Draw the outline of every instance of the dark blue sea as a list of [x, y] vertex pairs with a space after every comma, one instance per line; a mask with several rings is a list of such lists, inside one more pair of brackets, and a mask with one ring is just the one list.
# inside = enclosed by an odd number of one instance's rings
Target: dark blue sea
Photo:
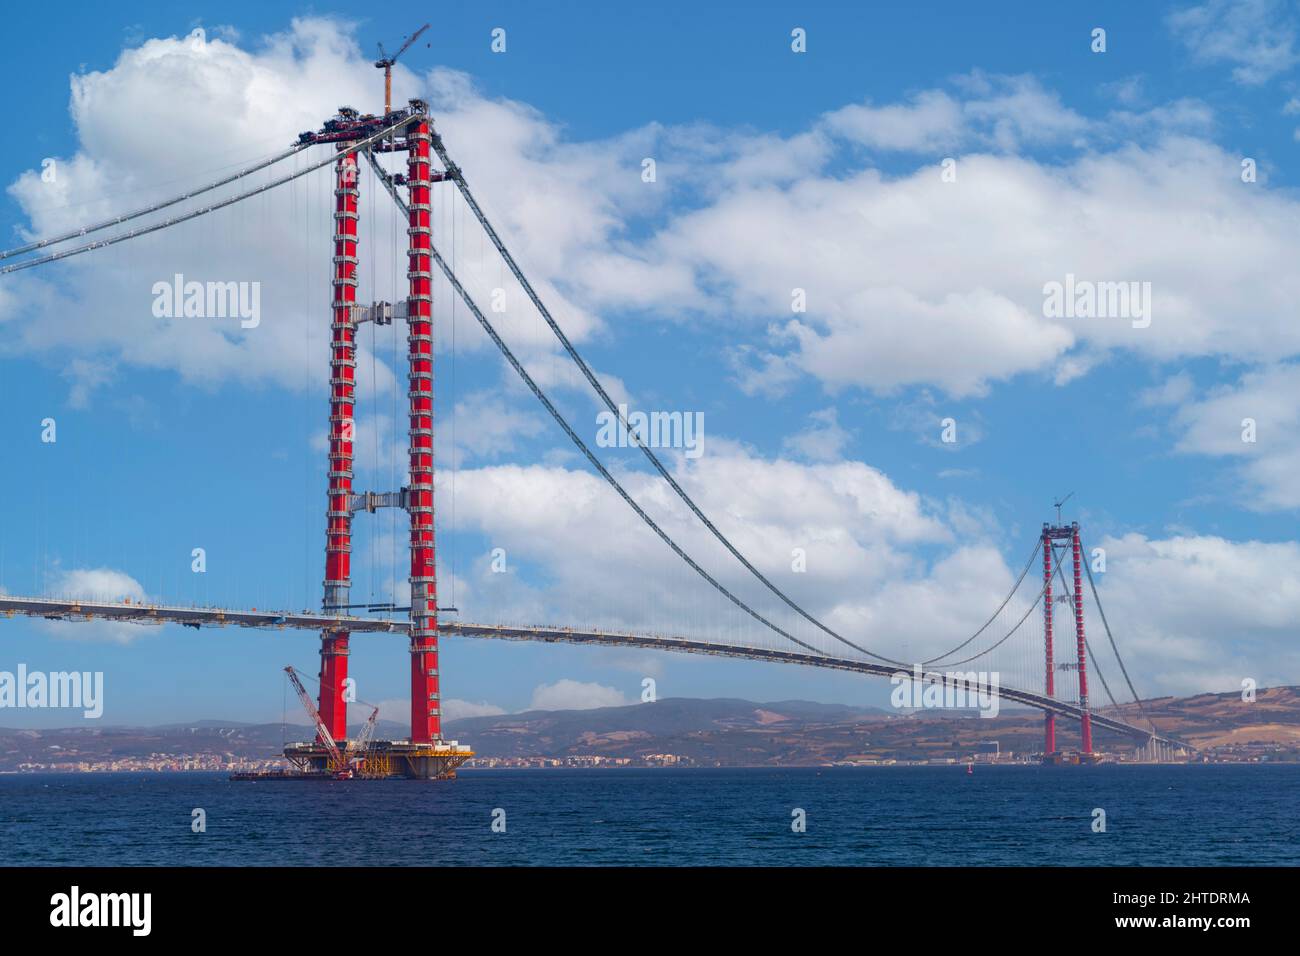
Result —
[[[1223, 865], [1300, 864], [1300, 765], [1111, 766], [1091, 767], [980, 767], [968, 775], [962, 766], [821, 769], [469, 770], [445, 782], [232, 782], [219, 774], [53, 774], [0, 776], [0, 864], [7, 865], [704, 865]], [[206, 833], [191, 832], [195, 807], [206, 812]], [[1106, 811], [1106, 832], [1093, 833], [1094, 808]], [[805, 812], [806, 831], [791, 830], [796, 808]], [[506, 832], [493, 832], [493, 823], [502, 810]]]

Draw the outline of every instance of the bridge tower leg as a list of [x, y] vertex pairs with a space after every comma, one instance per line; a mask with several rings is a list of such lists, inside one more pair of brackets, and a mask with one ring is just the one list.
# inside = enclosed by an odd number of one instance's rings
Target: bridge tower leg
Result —
[[[327, 608], [347, 605], [350, 591], [351, 510], [355, 389], [355, 306], [357, 289], [358, 183], [356, 153], [340, 157], [336, 164], [331, 352], [329, 456], [326, 564], [324, 604]], [[347, 706], [342, 694], [348, 671], [349, 633], [325, 631], [322, 635], [319, 710], [323, 723], [337, 741], [347, 737]]]
[[[1045, 657], [1045, 695], [1050, 698], [1054, 696], [1053, 619], [1052, 580], [1053, 576], [1052, 555], [1052, 540], [1048, 533], [1048, 525], [1044, 524], [1041, 544], [1043, 556], [1044, 589], [1043, 593], [1044, 611]], [[1055, 715], [1049, 711], [1045, 716], [1044, 731], [1044, 755], [1049, 757], [1056, 752], [1056, 738]]]
[[408, 297], [409, 463], [410, 571], [411, 743], [427, 743], [441, 739], [438, 660], [434, 509], [433, 425], [433, 365], [431, 223], [431, 136], [428, 118], [421, 116], [407, 127], [409, 200]]
[[1081, 727], [1082, 750], [1085, 755], [1090, 755], [1093, 751], [1090, 715], [1088, 711], [1088, 698], [1086, 672], [1086, 643], [1083, 610], [1083, 595], [1081, 583], [1082, 570], [1081, 565], [1081, 547], [1078, 521], [1071, 524], [1075, 628], [1076, 633], [1079, 703], [1082, 710]]

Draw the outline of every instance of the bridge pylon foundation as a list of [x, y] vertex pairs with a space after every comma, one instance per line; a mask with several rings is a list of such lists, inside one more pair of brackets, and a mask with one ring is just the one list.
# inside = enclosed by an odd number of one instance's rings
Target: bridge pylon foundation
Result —
[[[455, 741], [441, 741], [426, 744], [407, 741], [372, 741], [364, 757], [354, 766], [356, 779], [374, 779], [446, 780], [455, 778], [457, 769], [475, 755], [471, 748], [461, 746]], [[330, 779], [334, 770], [329, 753], [323, 745], [313, 742], [287, 744], [283, 755], [300, 773]]]

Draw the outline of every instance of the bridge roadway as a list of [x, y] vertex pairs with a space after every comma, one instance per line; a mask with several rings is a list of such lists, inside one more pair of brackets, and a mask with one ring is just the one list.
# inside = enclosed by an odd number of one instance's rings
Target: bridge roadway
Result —
[[[100, 620], [149, 625], [173, 623], [194, 628], [231, 625], [256, 628], [346, 631], [352, 633], [406, 633], [408, 621], [303, 612], [240, 610], [0, 595], [0, 613], [8, 617], [19, 615], [56, 620]], [[795, 651], [730, 645], [683, 637], [542, 626], [494, 625], [439, 620], [439, 634], [470, 638], [621, 646], [711, 655], [844, 670], [886, 677], [905, 672], [892, 665]], [[1084, 711], [1078, 705], [1012, 687], [1000, 686], [995, 690], [1000, 698], [1079, 721]], [[1144, 741], [1154, 740], [1177, 748], [1189, 748], [1188, 744], [1092, 711], [1092, 725]], [[924, 671], [925, 679], [966, 692], [974, 690], [948, 672]]]

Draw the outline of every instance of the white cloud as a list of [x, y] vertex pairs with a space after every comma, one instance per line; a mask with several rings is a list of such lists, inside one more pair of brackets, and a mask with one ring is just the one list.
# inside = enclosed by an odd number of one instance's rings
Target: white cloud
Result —
[[[1252, 677], [1262, 686], [1294, 682], [1300, 662], [1300, 545], [1295, 542], [1232, 541], [1212, 536], [1179, 536], [1160, 540], [1133, 533], [1097, 542], [1107, 550], [1107, 573], [1097, 582], [1108, 616], [1129, 668], [1144, 695], [1240, 690], [1242, 678]], [[1090, 619], [1091, 644], [1104, 660], [1109, 657], [1100, 620]], [[1112, 690], [1117, 690], [1118, 670], [1109, 666]]]
[[1120, 80], [1101, 84], [1100, 89], [1106, 95], [1112, 96], [1119, 102], [1127, 106], [1134, 106], [1143, 100], [1144, 77], [1140, 75], [1132, 75]]
[[[378, 719], [406, 724], [410, 719], [410, 709], [409, 698], [392, 698], [377, 702], [373, 706], [378, 707], [380, 712]], [[349, 716], [353, 723], [363, 722], [369, 717], [370, 707], [358, 702], [352, 706]]]
[[[117, 603], [121, 602], [142, 603], [149, 599], [142, 585], [127, 573], [106, 567], [92, 568], [58, 569], [52, 575], [45, 591], [53, 598], [71, 597]], [[136, 624], [106, 621], [68, 622], [39, 620], [38, 627], [53, 637], [81, 641], [99, 641], [128, 644], [151, 633], [150, 629]]]
[[1258, 85], [1292, 69], [1300, 59], [1296, 49], [1297, 29], [1293, 9], [1285, 0], [1211, 0], [1205, 3], [1168, 14], [1168, 25], [1199, 63], [1232, 63], [1234, 80], [1244, 85]]
[[[910, 433], [921, 443], [946, 453], [960, 453], [986, 438], [983, 417], [979, 411], [952, 407], [953, 403], [940, 401], [928, 390], [922, 390], [915, 397], [895, 404], [888, 412], [887, 424], [890, 429]], [[945, 441], [949, 428], [945, 423], [948, 418], [952, 420], [951, 440]]]
[[[1146, 145], [1086, 153], [1058, 164], [979, 153], [959, 158], [957, 182], [944, 183], [935, 164], [890, 179], [870, 169], [831, 174], [811, 173], [784, 189], [736, 187], [702, 207], [678, 216], [662, 231], [648, 256], [675, 274], [687, 263], [695, 272], [698, 300], [706, 313], [725, 316], [734, 337], [736, 316], [750, 316], [757, 332], [773, 329], [766, 348], [741, 352], [742, 382], [751, 390], [788, 385], [793, 372], [810, 375], [833, 388], [853, 386], [884, 392], [910, 385], [934, 385], [953, 395], [978, 395], [995, 381], [1053, 370], [1066, 382], [1117, 349], [1159, 361], [1206, 354], [1252, 361], [1300, 352], [1300, 328], [1290, 317], [1290, 304], [1300, 293], [1300, 282], [1285, 260], [1291, 225], [1300, 209], [1293, 197], [1240, 183], [1239, 157], [1199, 139], [1163, 134]], [[1094, 281], [1149, 281], [1153, 316], [1150, 328], [1136, 328], [1126, 319], [1053, 319], [1044, 317], [1044, 285], [1070, 275]], [[1214, 230], [1188, 228], [1187, 195], [1198, 196], [1198, 210], [1215, 221]], [[807, 290], [808, 314], [789, 318], [790, 289]], [[782, 236], [780, 243], [753, 242], [755, 235]]]
[[[328, 290], [318, 239], [329, 232], [332, 182], [324, 169], [303, 180], [199, 220], [60, 264], [6, 277], [0, 297], [0, 324], [8, 323], [6, 349], [69, 355], [81, 363], [71, 400], [78, 401], [104, 379], [94, 371], [120, 365], [176, 370], [189, 383], [270, 382], [293, 389], [318, 386], [327, 366]], [[79, 143], [75, 155], [58, 159], [56, 180], [44, 183], [38, 169], [22, 174], [8, 189], [31, 221], [30, 238], [66, 231], [167, 197], [284, 149], [302, 130], [316, 128], [342, 104], [373, 105], [379, 88], [371, 60], [359, 51], [348, 24], [325, 18], [299, 18], [284, 32], [243, 50], [233, 37], [151, 39], [123, 52], [113, 67], [72, 77], [72, 117]], [[395, 101], [419, 93], [432, 96], [440, 129], [465, 165], [500, 231], [529, 266], [534, 282], [577, 343], [598, 327], [595, 318], [571, 301], [550, 280], [565, 264], [621, 226], [615, 210], [623, 177], [621, 144], [563, 144], [554, 126], [524, 104], [484, 99], [461, 74], [440, 71], [420, 78], [399, 64], [394, 73]], [[154, 318], [152, 285], [178, 273], [190, 280], [261, 282], [262, 322], [257, 328], [241, 329], [237, 320]], [[367, 171], [363, 173], [362, 286], [359, 297], [399, 298], [405, 294], [404, 225]], [[500, 320], [502, 333], [526, 359], [557, 348], [513, 281], [504, 281], [495, 252], [457, 236], [455, 262], [463, 280], [482, 304], [497, 286], [505, 287], [510, 310]], [[389, 340], [381, 336], [374, 358], [364, 335], [359, 344], [358, 375], [365, 387], [373, 363], [381, 389], [394, 377], [383, 361]], [[204, 198], [214, 200], [308, 164], [301, 156]], [[459, 349], [491, 347], [463, 308], [456, 317]], [[439, 216], [436, 241], [451, 254], [450, 216]], [[628, 185], [623, 191], [633, 205], [648, 197]], [[440, 281], [434, 294], [449, 302], [449, 289]]]
[[475, 702], [451, 698], [441, 700], [441, 711], [445, 721], [451, 721], [468, 718], [501, 715], [507, 713], [504, 709], [485, 701]]
[[[978, 395], [994, 383], [1025, 373], [1053, 373], [1063, 384], [1118, 348], [1159, 360], [1211, 353], [1248, 360], [1300, 351], [1300, 327], [1289, 318], [1300, 284], [1285, 255], [1298, 202], [1238, 178], [1238, 158], [1198, 137], [1210, 119], [1204, 105], [1184, 100], [1096, 119], [1079, 115], [1033, 77], [971, 73], [944, 90], [921, 90], [900, 103], [854, 104], [827, 113], [794, 135], [647, 124], [606, 140], [572, 141], [556, 122], [524, 103], [486, 97], [465, 74], [439, 69], [421, 77], [398, 65], [395, 100], [424, 91], [441, 130], [488, 212], [574, 341], [606, 333], [599, 310], [644, 310], [673, 321], [689, 315], [727, 319], [742, 389], [778, 391], [806, 374], [833, 388], [893, 389], [927, 384], [954, 395]], [[190, 382], [274, 382], [297, 389], [319, 381], [325, 365], [325, 285], [310, 280], [327, 266], [304, 235], [304, 210], [315, 209], [314, 230], [327, 228], [328, 181], [297, 185], [174, 230], [66, 263], [60, 272], [15, 275], [0, 299], [0, 323], [24, 314], [60, 319], [13, 323], [8, 348], [73, 354], [73, 359], [177, 369]], [[175, 191], [212, 173], [214, 142], [231, 166], [275, 151], [346, 103], [373, 103], [377, 78], [346, 25], [327, 19], [297, 19], [289, 30], [247, 50], [228, 40], [155, 39], [125, 51], [111, 69], [74, 77], [72, 112], [80, 146], [51, 184], [28, 171], [9, 189], [43, 236]], [[263, 324], [249, 331], [215, 320], [156, 320], [150, 313], [150, 285], [179, 271], [194, 278], [263, 282]], [[1041, 286], [1070, 272], [1084, 279], [1151, 281], [1156, 305], [1152, 328], [1137, 330], [1120, 320], [1045, 320]], [[498, 325], [531, 369], [545, 369], [557, 345], [487, 245], [458, 235], [456, 268], [480, 302], [502, 287], [508, 306]], [[401, 229], [388, 202], [367, 205], [365, 258], [376, 296], [400, 296], [402, 252], [387, 240]], [[918, 168], [885, 176], [854, 153], [860, 145], [918, 155]], [[394, 376], [363, 339], [357, 367], [381, 388]], [[489, 347], [462, 308], [455, 321], [460, 349]], [[955, 184], [940, 181], [935, 149], [961, 147]], [[638, 175], [643, 155], [661, 155], [661, 181], [649, 188]], [[1034, 161], [1012, 153], [1042, 145], [1066, 149], [1066, 159]], [[1194, 194], [1211, 230], [1188, 227], [1185, 196]], [[792, 318], [788, 309], [792, 287], [808, 290], [809, 312]], [[437, 240], [449, 249], [450, 234], [440, 215]], [[583, 387], [571, 373], [556, 384]], [[179, 184], [175, 169], [196, 171]], [[1144, 145], [1115, 146], [1128, 135]]]
[[812, 423], [807, 429], [785, 439], [784, 446], [787, 450], [812, 461], [833, 461], [841, 458], [843, 450], [851, 439], [850, 433], [839, 425], [837, 408], [829, 407], [812, 413], [809, 417]]
[[580, 710], [627, 705], [630, 701], [618, 689], [591, 682], [581, 682], [569, 679], [562, 679], [554, 683], [539, 685], [534, 689], [529, 710]]
[[[876, 652], [902, 660], [923, 659], [949, 649], [981, 625], [1010, 589], [1030, 547], [1004, 558], [996, 515], [954, 501], [942, 506], [913, 497], [861, 463], [807, 464], [759, 459], [720, 439], [697, 465], [712, 465], [706, 473], [683, 472], [678, 476], [759, 568], [830, 627]], [[771, 647], [791, 646], [718, 599], [649, 534], [636, 527], [625, 506], [592, 475], [558, 468], [494, 466], [463, 473], [460, 520], [506, 550], [514, 568], [522, 562], [542, 571], [543, 583], [526, 585], [519, 574], [490, 574], [486, 559], [473, 571], [474, 596], [459, 603], [467, 620], [486, 607], [492, 620], [561, 621], [655, 633], [694, 635]], [[1285, 682], [1300, 661], [1294, 642], [1300, 607], [1300, 545], [1185, 535], [1161, 540], [1133, 534], [1095, 541], [1108, 551], [1108, 569], [1097, 581], [1121, 650], [1143, 694], [1232, 690], [1244, 675], [1269, 683]], [[802, 640], [851, 657], [853, 652], [795, 619], [741, 572], [647, 476], [627, 474], [628, 487], [709, 570]], [[1042, 639], [1039, 617], [1033, 615], [1003, 651], [1003, 674], [1033, 683], [1040, 673], [1020, 674], [1025, 659], [1037, 661]], [[1034, 575], [971, 651], [987, 646], [1022, 618], [1038, 588]], [[1098, 617], [1089, 609], [1090, 640], [1114, 692], [1125, 696]], [[791, 573], [791, 547], [807, 548], [807, 573]], [[618, 534], [592, 534], [592, 529], [622, 528]]]
[[76, 596], [119, 603], [125, 599], [138, 603], [146, 598], [143, 586], [132, 577], [124, 572], [108, 568], [80, 568], [63, 570], [56, 573], [48, 590], [55, 596]]
[[90, 398], [95, 390], [112, 381], [115, 371], [113, 363], [74, 358], [68, 364], [61, 374], [72, 383], [67, 404], [74, 409], [81, 409], [88, 406]]
[[[371, 705], [360, 703], [353, 705], [350, 716], [354, 725], [368, 718], [372, 706], [380, 708], [379, 719], [405, 724], [410, 720], [410, 698], [392, 698], [380, 701]], [[473, 717], [502, 715], [507, 711], [486, 701], [474, 702], [451, 698], [443, 698], [440, 703], [442, 717], [444, 722]]]
[[[547, 430], [547, 420], [535, 411], [535, 405], [527, 405], [527, 410], [507, 404], [498, 393], [479, 391], [467, 395], [456, 403], [453, 420], [444, 418], [441, 434], [453, 451], [449, 459], [457, 468], [464, 461], [474, 458], [493, 459], [514, 450], [520, 439], [533, 437]], [[458, 425], [453, 436], [451, 423], [454, 419]]]
[[[1225, 457], [1235, 461], [1242, 486], [1232, 491], [1237, 506], [1262, 511], [1300, 508], [1300, 363], [1283, 363], [1246, 372], [1235, 385], [1215, 388], [1203, 397], [1186, 401], [1175, 414], [1174, 423], [1181, 433], [1176, 445], [1179, 452]], [[1247, 418], [1254, 422], [1254, 442], [1244, 440]], [[1182, 385], [1174, 389], [1183, 398]]]
[[1184, 371], [1171, 376], [1158, 386], [1144, 390], [1138, 396], [1139, 404], [1146, 407], [1176, 406], [1190, 398], [1195, 388], [1195, 383], [1189, 374]]
[[[999, 75], [976, 71], [954, 79], [954, 91], [931, 89], [913, 93], [906, 102], [878, 105], [869, 103], [853, 104], [826, 113], [814, 130], [823, 136], [838, 138], [881, 152], [929, 154], [933, 163], [946, 152], [985, 150], [1008, 152], [1043, 146], [1089, 146], [1114, 142], [1120, 132], [1205, 129], [1211, 119], [1205, 106], [1187, 99], [1141, 111], [1133, 110], [1140, 98], [1141, 80], [1137, 76], [1105, 89], [1128, 109], [1114, 111], [1102, 119], [1088, 118], [1063, 103], [1059, 93], [1048, 88], [1032, 75]], [[823, 145], [824, 156], [832, 151]]]
[[[849, 636], [891, 654], [906, 644], [941, 644], [952, 636], [954, 619], [971, 626], [1004, 596], [1011, 576], [996, 550], [988, 545], [989, 519], [959, 505], [937, 506], [895, 486], [884, 474], [856, 461], [808, 463], [763, 459], [719, 437], [703, 458], [679, 467], [675, 476], [738, 548], [779, 586]], [[623, 502], [594, 474], [559, 467], [503, 465], [463, 471], [458, 482], [457, 513], [462, 530], [480, 533], [492, 547], [504, 548], [512, 574], [493, 574], [486, 553], [471, 572], [472, 594], [457, 601], [464, 617], [508, 621], [581, 621], [586, 625], [753, 641], [765, 646], [790, 646], [716, 594], [634, 518]], [[640, 471], [622, 475], [628, 490], [684, 548], [722, 582], [800, 638], [820, 647], [832, 640], [796, 618], [748, 576], [659, 481]], [[926, 592], [922, 610], [898, 605], [909, 589]], [[933, 564], [917, 557], [916, 548], [947, 548]], [[795, 548], [804, 550], [807, 572], [793, 571]]]
[[876, 149], [908, 151], [933, 150], [957, 145], [963, 131], [962, 105], [946, 92], [931, 90], [918, 93], [909, 103], [874, 106], [868, 103], [846, 106], [826, 115], [826, 128], [835, 134]]

